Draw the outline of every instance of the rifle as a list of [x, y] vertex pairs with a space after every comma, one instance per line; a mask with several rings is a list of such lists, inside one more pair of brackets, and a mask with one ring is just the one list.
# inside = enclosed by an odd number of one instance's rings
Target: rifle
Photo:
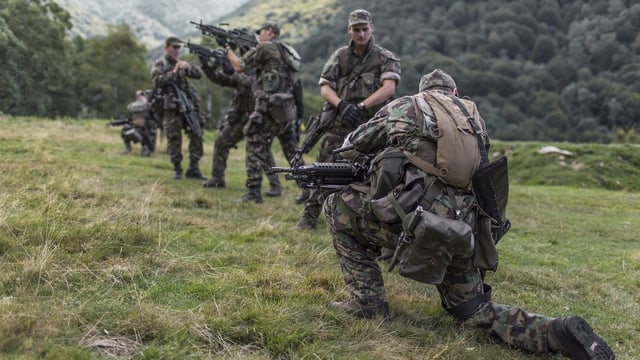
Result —
[[221, 48], [216, 49], [212, 49], [204, 46], [192, 43], [182, 41], [183, 44], [189, 49], [190, 53], [195, 54], [199, 58], [203, 65], [207, 63], [210, 58], [214, 58], [217, 64], [221, 64], [224, 72], [229, 75], [233, 74], [234, 70], [227, 56], [225, 51]]
[[[231, 46], [234, 50], [237, 48], [243, 53], [254, 47], [258, 44], [255, 35], [251, 34], [245, 29], [237, 29], [227, 30], [211, 25], [203, 24], [201, 19], [200, 23], [190, 21], [190, 23], [195, 25], [201, 31], [203, 35], [214, 37], [219, 45], [224, 47], [227, 45]], [[229, 25], [227, 24], [219, 24], [222, 25]]]
[[120, 117], [116, 118], [109, 123], [109, 125], [114, 126], [121, 126], [129, 123], [130, 121], [131, 120], [127, 117]]
[[172, 82], [168, 83], [172, 86], [178, 98], [177, 103], [179, 111], [184, 115], [187, 122], [192, 132], [196, 135], [201, 138], [203, 137], [203, 131], [199, 121], [199, 115], [194, 107], [192, 103], [184, 92], [175, 84], [175, 83]]
[[[359, 162], [353, 162], [345, 160], [331, 162], [315, 162], [310, 165], [301, 166], [295, 165], [290, 168], [276, 167], [272, 167], [273, 173], [285, 173], [285, 180], [295, 180], [299, 187], [310, 189], [314, 188], [325, 189], [339, 189], [355, 182], [365, 182], [368, 178], [369, 166], [367, 161]], [[332, 154], [335, 155], [341, 152], [354, 149], [352, 145], [333, 150]]]
[[[307, 135], [301, 146], [297, 149], [295, 154], [291, 161], [292, 164], [297, 165], [302, 157], [302, 155], [308, 153], [323, 136], [327, 129], [329, 129], [334, 122], [337, 113], [337, 109], [325, 101], [322, 107], [320, 115], [316, 116], [311, 116], [307, 122], [308, 126], [307, 131]], [[342, 149], [336, 149], [333, 154], [337, 151]]]

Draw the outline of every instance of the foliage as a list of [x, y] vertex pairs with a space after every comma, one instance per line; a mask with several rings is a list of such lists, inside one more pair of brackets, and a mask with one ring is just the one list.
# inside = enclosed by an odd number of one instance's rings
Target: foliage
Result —
[[28, 114], [46, 116], [54, 116], [73, 113], [80, 106], [74, 99], [74, 74], [69, 72], [70, 64], [70, 57], [67, 51], [69, 45], [64, 33], [71, 28], [69, 15], [53, 1], [0, 0], [0, 42], [2, 49], [0, 56], [3, 65], [0, 69], [0, 80], [3, 85], [0, 89], [0, 112], [15, 114]]
[[340, 3], [332, 16], [319, 25], [309, 23], [309, 35], [298, 44], [304, 60], [312, 63], [324, 60], [332, 50], [347, 43], [342, 30], [350, 11], [357, 8], [365, 8], [373, 14], [376, 40], [383, 46], [395, 52], [402, 61], [402, 81], [398, 90], [398, 96], [415, 93], [421, 75], [436, 67], [442, 67], [456, 78], [461, 94], [469, 96], [478, 102], [492, 136], [507, 140], [546, 140], [612, 142], [616, 128], [637, 132], [640, 127], [639, 81], [634, 81], [639, 72], [640, 54], [640, 37], [631, 30], [640, 19], [640, 4], [620, 0], [570, 1], [456, 1], [448, 2], [409, 0], [401, 3], [348, 0]]
[[[0, 352], [3, 359], [331, 359], [548, 359], [509, 348], [482, 330], [456, 324], [442, 308], [436, 289], [384, 271], [393, 321], [356, 319], [325, 307], [329, 302], [345, 298], [342, 276], [324, 221], [315, 232], [300, 232], [292, 229], [303, 209], [292, 204], [300, 189], [283, 179], [283, 197], [266, 199], [263, 204], [245, 204], [232, 202], [244, 193], [244, 145], [231, 152], [225, 189], [203, 189], [198, 180], [171, 180], [172, 166], [162, 148], [150, 158], [124, 154], [118, 129], [105, 126], [106, 120], [45, 119], [0, 117], [0, 157], [4, 175], [0, 179], [0, 279]], [[512, 182], [508, 214], [514, 226], [498, 246], [501, 256], [498, 272], [487, 274], [487, 282], [493, 285], [493, 300], [550, 316], [583, 315], [614, 349], [618, 360], [640, 359], [639, 301], [640, 255], [637, 244], [640, 192], [607, 190], [608, 180], [599, 184], [576, 182], [577, 177], [566, 176], [566, 167], [544, 165], [558, 161], [556, 155], [537, 155], [538, 144], [494, 141], [492, 151], [511, 148]], [[583, 164], [582, 177], [614, 177], [603, 173], [614, 168], [621, 183], [637, 183], [638, 173], [624, 171], [624, 167], [640, 168], [638, 148], [609, 145], [555, 144], [570, 149]], [[557, 185], [527, 185], [543, 177], [531, 177], [536, 167]], [[274, 150], [278, 164], [286, 163], [278, 146]], [[211, 143], [216, 134], [207, 131], [206, 142]], [[210, 162], [203, 161], [203, 171], [208, 174]], [[519, 176], [530, 167], [529, 176]], [[606, 167], [597, 165], [606, 158]]]
[[[304, 65], [300, 74], [305, 90], [305, 118], [317, 112], [316, 105], [321, 101], [316, 83], [323, 64], [332, 51], [348, 42], [346, 27], [348, 13], [355, 8], [367, 8], [373, 15], [376, 41], [396, 54], [402, 62], [402, 79], [396, 96], [414, 93], [421, 76], [438, 66], [456, 77], [460, 93], [476, 100], [493, 137], [508, 140], [528, 140], [608, 143], [620, 139], [616, 131], [638, 133], [640, 126], [640, 19], [640, 3], [622, 0], [560, 1], [554, 0], [478, 1], [460, 0], [446, 2], [415, 0], [396, 2], [349, 0], [338, 2], [334, 0], [250, 1], [222, 20], [232, 28], [244, 27], [255, 30], [265, 18], [280, 21], [284, 40], [294, 45], [302, 56]], [[134, 89], [148, 87], [148, 69], [143, 69], [141, 57], [148, 62], [162, 55], [162, 49], [151, 49], [146, 54], [125, 27], [119, 24], [105, 37], [86, 40], [65, 37], [71, 27], [68, 14], [51, 0], [0, 0], [0, 42], [2, 46], [0, 76], [0, 111], [11, 114], [109, 116], [122, 112]], [[223, 117], [232, 92], [205, 81], [194, 82], [202, 97], [202, 105], [212, 120], [211, 129]], [[195, 29], [185, 37], [200, 35]]]
[[116, 26], [110, 26], [106, 36], [84, 40], [77, 39], [76, 43], [78, 47], [75, 64], [78, 77], [77, 92], [82, 102], [90, 109], [89, 114], [95, 117], [113, 117], [126, 111], [126, 105], [135, 99], [135, 90], [150, 88], [150, 70], [144, 60], [146, 52], [146, 47], [136, 39], [128, 25], [123, 24]]

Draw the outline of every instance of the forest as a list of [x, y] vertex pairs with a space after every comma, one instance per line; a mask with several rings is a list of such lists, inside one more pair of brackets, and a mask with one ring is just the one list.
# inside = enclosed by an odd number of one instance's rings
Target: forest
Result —
[[[396, 95], [401, 96], [416, 92], [420, 76], [436, 67], [446, 70], [456, 78], [460, 94], [471, 97], [478, 104], [492, 137], [504, 140], [528, 140], [584, 142], [640, 142], [640, 4], [629, 0], [565, 1], [561, 0], [459, 1], [408, 0], [400, 2], [354, 0], [340, 1], [332, 14], [312, 19], [300, 10], [307, 0], [295, 0], [283, 11], [263, 14], [283, 23], [294, 22], [308, 29], [304, 37], [291, 40], [302, 56], [304, 65], [301, 75], [305, 88], [305, 112], [310, 116], [320, 105], [317, 82], [321, 67], [333, 50], [347, 44], [346, 23], [348, 13], [355, 8], [365, 8], [373, 14], [375, 41], [397, 54], [402, 63], [402, 80]], [[0, 112], [7, 114], [52, 117], [66, 116], [84, 118], [118, 116], [132, 99], [136, 89], [149, 87], [149, 53], [159, 53], [157, 49], [147, 49], [137, 41], [128, 25], [114, 25], [104, 37], [85, 39], [67, 36], [71, 25], [69, 14], [52, 0], [0, 0], [0, 60], [4, 65], [0, 70]], [[201, 81], [198, 87], [212, 119], [221, 115], [228, 101], [229, 92]], [[256, 4], [252, 0], [245, 8]]]

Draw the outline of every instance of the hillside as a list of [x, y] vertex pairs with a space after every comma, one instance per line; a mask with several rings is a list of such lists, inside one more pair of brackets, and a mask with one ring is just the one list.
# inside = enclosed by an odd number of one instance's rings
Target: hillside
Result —
[[579, 1], [455, 1], [449, 2], [414, 0], [395, 2], [352, 0], [338, 2], [276, 1], [252, 1], [230, 14], [229, 21], [254, 26], [267, 16], [283, 23], [285, 38], [296, 45], [305, 63], [302, 76], [307, 90], [317, 93], [315, 85], [323, 63], [334, 49], [347, 43], [346, 24], [348, 13], [355, 8], [365, 8], [371, 11], [374, 20], [376, 41], [396, 53], [402, 63], [402, 79], [397, 96], [415, 93], [420, 76], [436, 67], [446, 69], [457, 79], [460, 93], [471, 97], [477, 101], [494, 137], [507, 140], [548, 140], [582, 142], [610, 142], [616, 140], [615, 128], [636, 133], [640, 126], [640, 33], [640, 4], [636, 2], [596, 0], [587, 2]]
[[[303, 208], [293, 204], [298, 191], [293, 182], [283, 180], [283, 195], [260, 204], [233, 202], [245, 192], [244, 143], [230, 153], [225, 189], [204, 189], [197, 180], [171, 180], [172, 168], [163, 142], [153, 157], [138, 157], [139, 145], [134, 145], [134, 154], [124, 155], [118, 128], [106, 126], [107, 120], [46, 119], [0, 116], [0, 160], [4, 174], [0, 178], [0, 350], [2, 359], [143, 359], [166, 360], [201, 359], [454, 359], [459, 360], [494, 359], [525, 360], [552, 358], [513, 350], [482, 330], [457, 324], [442, 308], [436, 288], [383, 271], [393, 320], [360, 319], [326, 308], [329, 302], [345, 299], [343, 282], [331, 239], [322, 220], [317, 231], [301, 232], [293, 229]], [[582, 167], [555, 166], [558, 155], [537, 155], [538, 144], [494, 142], [494, 150], [510, 149], [512, 183], [508, 211], [513, 227], [499, 243], [500, 265], [497, 272], [486, 274], [495, 303], [519, 305], [532, 312], [551, 316], [582, 315], [614, 349], [617, 360], [640, 359], [640, 307], [640, 251], [636, 235], [640, 232], [640, 192], [609, 190], [595, 184], [583, 183], [568, 174], [575, 171], [585, 178], [599, 177], [607, 169], [638, 168], [638, 149], [610, 145], [554, 144], [575, 153]], [[210, 173], [211, 147], [216, 133], [206, 132], [202, 171]], [[559, 185], [523, 185], [536, 169]], [[622, 183], [637, 183], [637, 173], [623, 172], [616, 177]], [[607, 156], [605, 166], [594, 166], [589, 159]], [[276, 142], [274, 153], [278, 164], [286, 163]]]
[[201, 20], [213, 22], [244, 4], [247, 0], [204, 0], [197, 1], [185, 0], [178, 3], [164, 0], [158, 1], [143, 0], [125, 1], [64, 0], [55, 0], [71, 14], [71, 19], [74, 26], [71, 30], [71, 35], [86, 38], [98, 36], [104, 36], [107, 32], [107, 24], [117, 24], [124, 23], [129, 25], [136, 36], [149, 49], [159, 46], [166, 37], [172, 35], [182, 35], [190, 31], [192, 27], [188, 22]]

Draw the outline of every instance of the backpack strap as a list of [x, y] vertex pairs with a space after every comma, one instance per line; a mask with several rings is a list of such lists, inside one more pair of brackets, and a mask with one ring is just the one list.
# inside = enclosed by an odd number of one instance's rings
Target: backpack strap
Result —
[[486, 145], [482, 135], [484, 132], [474, 118], [468, 111], [461, 101], [455, 96], [449, 95], [452, 100], [460, 109], [466, 117], [473, 128], [476, 135], [478, 141], [478, 145], [481, 156], [481, 163], [480, 167], [486, 166], [489, 162], [487, 150], [490, 145], [487, 137]]

